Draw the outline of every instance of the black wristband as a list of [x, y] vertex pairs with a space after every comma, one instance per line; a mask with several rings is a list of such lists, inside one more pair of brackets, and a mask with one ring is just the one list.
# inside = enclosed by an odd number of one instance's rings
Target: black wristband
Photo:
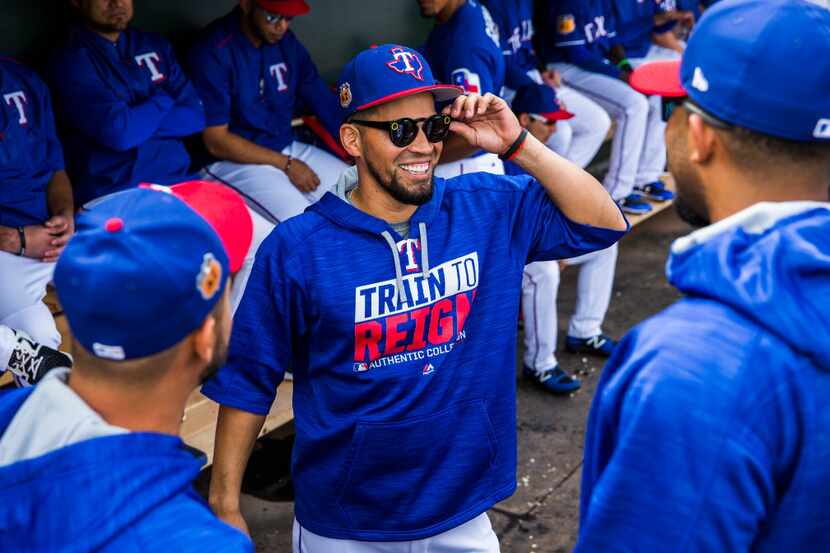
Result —
[[16, 255], [19, 256], [23, 256], [25, 253], [26, 243], [25, 234], [25, 230], [23, 226], [19, 226], [17, 229], [19, 237], [20, 244], [20, 248]]
[[499, 156], [500, 159], [504, 161], [509, 161], [518, 151], [522, 146], [527, 137], [528, 133], [528, 129], [522, 129], [522, 131], [518, 137], [510, 147], [504, 153]]

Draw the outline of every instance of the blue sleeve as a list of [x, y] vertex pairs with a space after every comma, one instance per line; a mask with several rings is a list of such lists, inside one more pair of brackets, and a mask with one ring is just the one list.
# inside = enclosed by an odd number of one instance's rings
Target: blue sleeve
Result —
[[536, 261], [563, 259], [574, 257], [609, 247], [625, 235], [627, 231], [619, 231], [580, 224], [569, 220], [555, 205], [541, 185], [529, 175], [512, 178], [519, 187], [512, 215], [513, 240], [518, 252], [528, 252], [525, 264]]
[[467, 93], [476, 93], [482, 95], [489, 92], [499, 96], [502, 90], [496, 90], [496, 85], [494, 73], [495, 69], [490, 53], [479, 48], [470, 50], [460, 51], [456, 50], [450, 53], [448, 61], [446, 65], [447, 71], [450, 75], [450, 83], [463, 87]]
[[526, 70], [519, 64], [515, 56], [511, 55], [509, 56], [505, 56], [506, 68], [505, 83], [508, 88], [515, 90], [517, 90], [523, 86], [538, 84], [534, 80], [529, 77]]
[[[732, 326], [713, 312], [691, 308], [681, 303], [632, 331], [620, 344], [603, 371], [588, 420], [581, 493], [580, 534], [575, 553], [618, 551], [749, 551], [763, 522], [776, 502], [776, 472], [793, 461], [796, 445], [782, 443], [781, 436], [796, 436], [797, 402], [787, 385], [758, 386], [759, 359], [769, 356], [780, 362], [780, 344], [763, 355], [756, 347], [759, 339], [751, 325]], [[769, 377], [785, 383], [786, 375]], [[708, 324], [713, 328], [705, 333], [699, 329]]]
[[61, 108], [62, 114], [73, 127], [91, 139], [106, 147], [119, 151], [132, 149], [145, 142], [155, 134], [176, 102], [168, 93], [161, 91], [145, 101], [131, 105], [100, 80], [91, 61], [84, 50], [72, 52], [67, 51], [55, 57], [50, 66], [51, 83]]
[[619, 78], [622, 72], [605, 58], [588, 49], [584, 46], [574, 46], [567, 49], [568, 57], [571, 62], [585, 70], [606, 75], [613, 78]]
[[336, 97], [332, 91], [319, 75], [316, 66], [305, 48], [299, 41], [295, 39], [296, 51], [296, 58], [295, 65], [300, 72], [299, 76], [298, 91], [300, 97], [311, 109], [314, 114], [318, 116], [329, 133], [338, 141], [339, 131], [342, 121], [342, 112]]
[[65, 165], [62, 146], [57, 136], [54, 115], [48, 88], [42, 82], [38, 82], [40, 92], [41, 112], [43, 120], [44, 136], [47, 144], [45, 164], [52, 172], [65, 170]]
[[210, 44], [197, 44], [191, 49], [189, 59], [189, 67], [193, 83], [203, 102], [207, 126], [219, 126], [229, 124], [231, 116], [231, 106], [232, 76], [220, 49]]
[[201, 100], [192, 84], [182, 70], [175, 57], [173, 50], [169, 45], [166, 45], [168, 64], [168, 79], [165, 84], [166, 91], [174, 99], [175, 104], [163, 119], [156, 136], [177, 138], [192, 135], [204, 129], [205, 125], [205, 111]]
[[260, 415], [267, 415], [276, 397], [277, 389], [290, 365], [293, 353], [294, 337], [304, 334], [305, 320], [301, 310], [303, 303], [303, 285], [295, 275], [296, 267], [290, 263], [291, 252], [280, 237], [279, 226], [260, 246], [241, 302], [235, 314], [227, 364], [202, 389], [203, 394], [221, 404]]

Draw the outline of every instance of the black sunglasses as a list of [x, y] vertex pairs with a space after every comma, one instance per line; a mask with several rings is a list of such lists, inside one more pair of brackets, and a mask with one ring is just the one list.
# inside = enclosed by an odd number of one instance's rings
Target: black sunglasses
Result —
[[662, 121], [667, 122], [671, 116], [674, 110], [677, 106], [681, 105], [690, 113], [698, 115], [710, 126], [723, 130], [728, 130], [733, 128], [732, 124], [727, 123], [708, 113], [684, 96], [684, 97], [671, 98], [665, 97], [662, 98]]
[[351, 119], [350, 123], [387, 131], [392, 144], [400, 148], [406, 147], [414, 141], [419, 131], [419, 124], [423, 122], [423, 130], [429, 142], [436, 143], [445, 140], [449, 132], [452, 119], [449, 115], [436, 114], [430, 117], [414, 119], [410, 118], [404, 118], [388, 121], [372, 121]]

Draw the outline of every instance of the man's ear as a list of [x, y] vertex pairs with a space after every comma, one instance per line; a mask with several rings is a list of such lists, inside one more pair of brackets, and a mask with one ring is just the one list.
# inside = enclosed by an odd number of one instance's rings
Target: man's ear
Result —
[[205, 319], [201, 326], [191, 334], [192, 354], [205, 364], [210, 363], [213, 358], [216, 345], [216, 329], [217, 321], [211, 312]]
[[239, 3], [240, 7], [242, 11], [246, 15], [250, 13], [252, 8], [251, 4], [251, 0], [240, 0]]
[[690, 114], [688, 118], [687, 131], [688, 134], [689, 156], [690, 161], [696, 164], [705, 164], [710, 160], [716, 149], [716, 143], [720, 140], [715, 131], [711, 126], [707, 125], [699, 115], [695, 114]]
[[523, 128], [527, 128], [529, 125], [531, 120], [528, 114], [526, 113], [522, 113], [518, 115], [518, 120], [520, 124]]
[[360, 133], [356, 126], [345, 122], [340, 128], [340, 138], [341, 144], [347, 153], [354, 158], [358, 158], [362, 157], [362, 138]]

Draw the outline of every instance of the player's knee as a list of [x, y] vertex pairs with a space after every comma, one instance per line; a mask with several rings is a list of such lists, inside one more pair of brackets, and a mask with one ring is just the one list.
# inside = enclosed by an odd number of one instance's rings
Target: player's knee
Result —
[[647, 97], [641, 94], [633, 91], [626, 99], [626, 103], [625, 112], [627, 117], [631, 119], [643, 119], [647, 118], [649, 111], [649, 103]]

